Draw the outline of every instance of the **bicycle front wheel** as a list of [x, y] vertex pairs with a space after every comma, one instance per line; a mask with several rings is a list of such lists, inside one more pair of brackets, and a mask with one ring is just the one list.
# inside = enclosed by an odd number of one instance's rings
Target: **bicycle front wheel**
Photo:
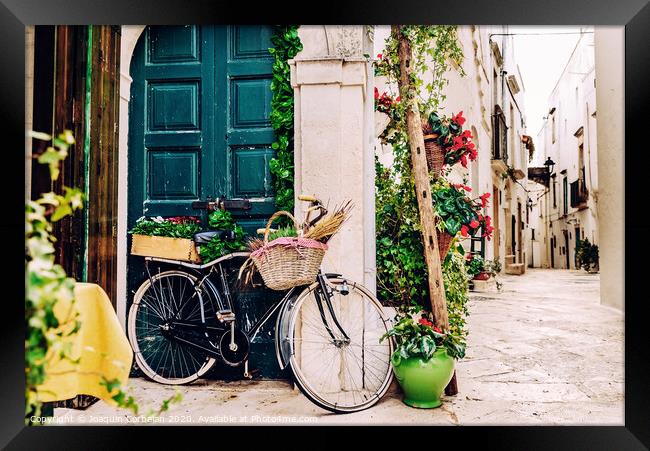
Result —
[[[349, 282], [349, 292], [345, 294], [336, 289], [341, 287], [345, 280], [339, 278], [328, 280], [335, 288], [331, 294], [332, 314], [324, 301], [320, 303], [323, 308], [319, 310], [317, 292], [321, 289], [316, 283], [301, 293], [290, 312], [287, 341], [290, 347], [289, 365], [296, 383], [304, 394], [314, 403], [327, 410], [338, 413], [349, 413], [366, 409], [378, 402], [388, 389], [393, 376], [389, 360], [394, 347], [390, 338], [380, 342], [380, 337], [388, 331], [390, 322], [378, 300], [362, 286]], [[343, 334], [336, 325], [336, 320], [340, 324]]]

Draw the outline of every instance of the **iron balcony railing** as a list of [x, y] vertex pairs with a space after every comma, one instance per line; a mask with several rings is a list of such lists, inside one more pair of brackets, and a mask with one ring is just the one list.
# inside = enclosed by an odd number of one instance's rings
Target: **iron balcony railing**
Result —
[[586, 185], [582, 179], [578, 179], [570, 184], [570, 192], [571, 200], [570, 204], [572, 208], [578, 208], [586, 206], [589, 194]]
[[492, 127], [493, 131], [492, 150], [492, 160], [501, 160], [507, 164], [508, 159], [507, 138], [507, 128], [505, 116], [499, 106], [495, 104], [495, 112], [492, 116]]

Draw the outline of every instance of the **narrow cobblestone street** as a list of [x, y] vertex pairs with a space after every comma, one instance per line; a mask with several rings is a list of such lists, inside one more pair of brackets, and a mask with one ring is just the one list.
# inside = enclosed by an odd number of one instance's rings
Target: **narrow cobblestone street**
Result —
[[[581, 271], [528, 269], [524, 276], [499, 275], [504, 289], [499, 293], [472, 293], [468, 321], [469, 333], [467, 357], [457, 365], [460, 394], [446, 398], [442, 408], [430, 410], [413, 409], [401, 403], [401, 394], [396, 386], [372, 409], [350, 415], [334, 415], [317, 408], [286, 382], [258, 381], [227, 383], [216, 381], [203, 381], [181, 388], [183, 400], [162, 415], [160, 421], [168, 423], [188, 422], [206, 424], [242, 423], [313, 424], [483, 424], [487, 425], [548, 424], [622, 425], [624, 421], [624, 325], [622, 312], [599, 305], [599, 276]], [[106, 424], [127, 423], [128, 412], [115, 409], [100, 401], [86, 410], [55, 409], [55, 415], [63, 423]], [[161, 385], [142, 379], [131, 379], [130, 390], [144, 409], [155, 406], [174, 393], [175, 388]]]

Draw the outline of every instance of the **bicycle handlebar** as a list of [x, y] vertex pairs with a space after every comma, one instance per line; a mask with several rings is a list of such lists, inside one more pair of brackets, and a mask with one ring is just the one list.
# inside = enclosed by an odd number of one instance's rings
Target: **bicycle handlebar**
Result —
[[299, 200], [304, 201], [315, 203], [320, 203], [320, 201], [314, 196], [302, 194], [298, 196], [298, 198]]

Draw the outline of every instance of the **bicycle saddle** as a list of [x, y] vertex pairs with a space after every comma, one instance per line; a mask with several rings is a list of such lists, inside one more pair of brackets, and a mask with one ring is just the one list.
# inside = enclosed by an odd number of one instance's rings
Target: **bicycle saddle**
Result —
[[231, 241], [235, 239], [235, 235], [233, 231], [229, 230], [214, 230], [212, 231], [201, 232], [194, 234], [194, 242], [197, 244], [206, 244], [212, 240], [212, 238], [216, 236], [225, 241]]

